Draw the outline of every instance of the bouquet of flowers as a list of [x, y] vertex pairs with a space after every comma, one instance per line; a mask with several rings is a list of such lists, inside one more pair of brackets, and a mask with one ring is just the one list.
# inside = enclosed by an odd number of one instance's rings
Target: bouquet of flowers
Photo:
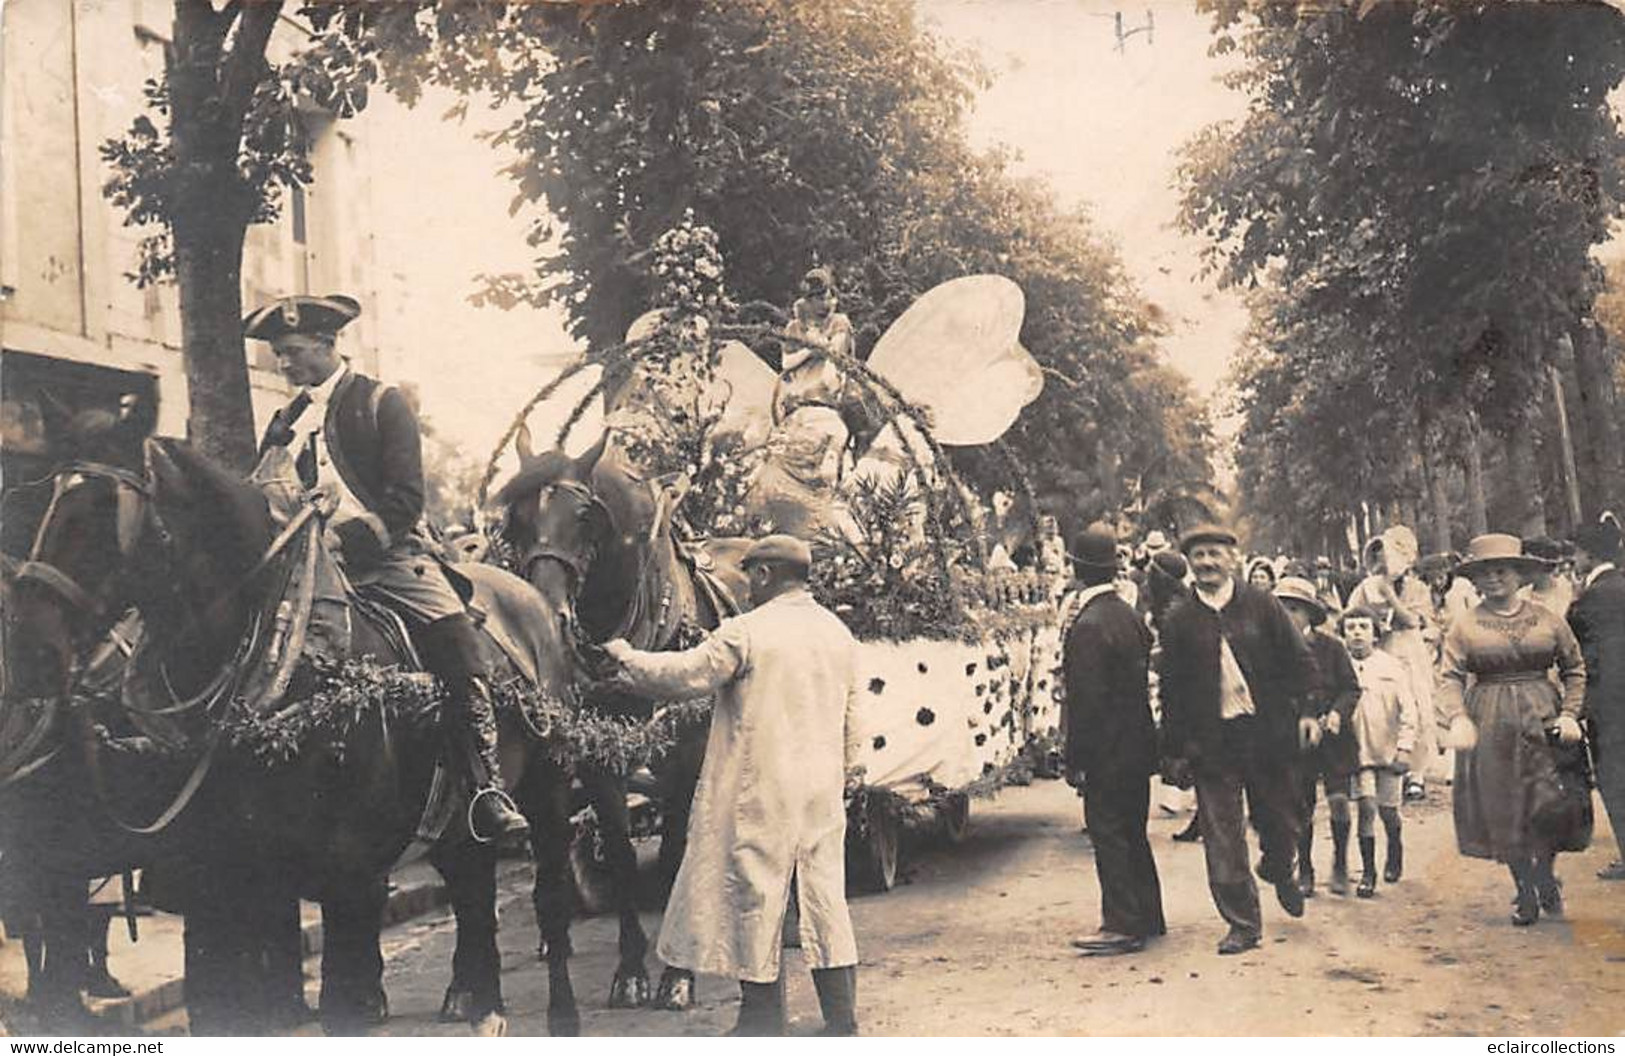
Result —
[[716, 232], [708, 226], [695, 223], [693, 209], [687, 209], [679, 225], [661, 235], [654, 244], [652, 270], [655, 284], [654, 303], [674, 317], [695, 316], [714, 318], [729, 306], [723, 282], [723, 264]]

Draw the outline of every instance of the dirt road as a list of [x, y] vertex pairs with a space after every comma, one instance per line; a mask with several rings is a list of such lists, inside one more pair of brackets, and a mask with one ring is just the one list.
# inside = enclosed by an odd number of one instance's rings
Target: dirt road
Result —
[[[974, 804], [972, 833], [959, 847], [926, 847], [914, 857], [908, 885], [851, 903], [861, 951], [860, 1013], [866, 1033], [881, 1035], [1032, 1035], [1036, 1034], [1485, 1035], [1616, 1034], [1625, 1031], [1625, 885], [1594, 880], [1613, 846], [1602, 820], [1592, 851], [1558, 861], [1567, 885], [1569, 920], [1522, 929], [1509, 925], [1510, 880], [1499, 866], [1460, 858], [1454, 850], [1446, 788], [1407, 812], [1407, 877], [1369, 901], [1319, 894], [1302, 920], [1288, 919], [1265, 889], [1265, 944], [1242, 957], [1218, 957], [1213, 947], [1224, 931], [1208, 897], [1200, 847], [1169, 840], [1184, 819], [1153, 817], [1152, 840], [1162, 877], [1170, 934], [1137, 957], [1083, 960], [1067, 942], [1097, 925], [1097, 891], [1088, 839], [1079, 832], [1079, 802], [1063, 784], [1047, 781]], [[716, 1034], [733, 1025], [737, 989], [726, 980], [701, 978], [701, 1008], [686, 1014], [603, 1009], [616, 947], [613, 920], [578, 921], [572, 966], [587, 1035]], [[391, 938], [387, 983], [394, 1012], [390, 1034], [460, 1033], [433, 1020], [449, 969], [452, 932], [447, 918], [436, 915]], [[535, 958], [535, 932], [527, 890], [505, 892], [502, 939], [511, 1033], [545, 1033], [545, 972]], [[786, 951], [793, 1033], [811, 1033], [820, 1026], [816, 1000], [798, 952]], [[1322, 838], [1315, 852], [1323, 875], [1329, 871], [1330, 848]], [[658, 930], [658, 914], [645, 915], [651, 936]]]

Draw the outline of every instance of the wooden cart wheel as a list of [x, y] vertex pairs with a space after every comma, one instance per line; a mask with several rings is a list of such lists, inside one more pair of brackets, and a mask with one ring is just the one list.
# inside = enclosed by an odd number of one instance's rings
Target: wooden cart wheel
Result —
[[965, 839], [969, 829], [970, 797], [962, 793], [955, 793], [946, 797], [940, 809], [942, 829], [950, 843], [959, 844]]
[[861, 889], [868, 892], [883, 893], [891, 890], [896, 884], [901, 854], [901, 821], [877, 796], [870, 800], [866, 809], [866, 823], [867, 837], [858, 849], [857, 880]]

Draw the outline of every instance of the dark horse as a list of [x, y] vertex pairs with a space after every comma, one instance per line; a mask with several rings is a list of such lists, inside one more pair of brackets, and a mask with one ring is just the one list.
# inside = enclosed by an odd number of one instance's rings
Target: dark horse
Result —
[[[0, 554], [0, 905], [13, 936], [23, 938], [28, 969], [28, 1000], [42, 1030], [94, 1031], [80, 997], [90, 938], [86, 899], [87, 883], [145, 866], [153, 848], [107, 820], [91, 792], [75, 750], [85, 736], [102, 736], [110, 749], [103, 770], [131, 811], [162, 810], [152, 788], [169, 776], [162, 761], [140, 750], [144, 743], [121, 718], [101, 708], [68, 709], [60, 679], [41, 677], [53, 668], [53, 655], [42, 646], [18, 597], [20, 561]], [[65, 460], [108, 457], [108, 452], [138, 450], [147, 426], [100, 409], [74, 414], [53, 403], [46, 407], [52, 450]], [[90, 659], [78, 676], [81, 682], [116, 679], [123, 663], [117, 650], [85, 648]], [[50, 477], [11, 487], [6, 500], [52, 483]], [[0, 516], [7, 516], [18, 507], [7, 501]]]
[[[750, 540], [722, 539], [699, 544], [681, 542], [673, 529], [673, 512], [683, 495], [681, 480], [642, 481], [605, 454], [603, 439], [577, 460], [555, 450], [536, 457], [525, 442], [517, 445], [522, 469], [495, 497], [504, 508], [502, 538], [519, 573], [546, 597], [568, 599], [559, 616], [575, 658], [578, 683], [589, 684], [603, 672], [591, 646], [618, 637], [649, 650], [687, 647], [727, 615], [740, 611], [748, 594], [748, 578], [738, 565]], [[583, 766], [579, 771], [601, 825], [620, 922], [620, 957], [611, 993], [611, 1005], [639, 1005], [648, 999], [647, 938], [637, 917], [636, 862], [629, 835], [625, 775]], [[660, 769], [664, 823], [660, 854], [662, 882], [668, 890], [683, 856], [691, 803], [703, 757], [707, 723], [688, 724]], [[647, 715], [649, 703], [596, 685], [584, 695], [591, 705], [613, 713]], [[692, 976], [667, 970], [654, 1002], [678, 1010], [692, 1004]]]
[[[131, 665], [162, 692], [132, 697], [127, 678], [124, 706], [134, 719], [181, 729], [186, 747], [184, 783], [157, 777], [174, 794], [152, 851], [162, 899], [185, 913], [187, 998], [195, 1032], [266, 1030], [264, 914], [302, 897], [321, 902], [324, 928], [321, 1005], [323, 1027], [336, 1032], [359, 1030], [387, 1015], [379, 940], [388, 869], [410, 848], [430, 794], [441, 744], [432, 722], [403, 720], [382, 707], [358, 709], [342, 739], [317, 733], [287, 762], [269, 766], [236, 750], [222, 731], [243, 671], [242, 653], [283, 616], [281, 586], [293, 555], [316, 552], [307, 535], [321, 530], [317, 517], [296, 528], [277, 523], [263, 491], [220, 470], [181, 442], [148, 439], [142, 475], [102, 464], [74, 463], [58, 473], [55, 499], [13, 588], [7, 667], [24, 657], [31, 675], [18, 694], [66, 699], [81, 655], [128, 606], [140, 611], [147, 631]], [[576, 1033], [580, 1019], [563, 958], [569, 951], [569, 786], [566, 772], [503, 711], [503, 772], [531, 823], [539, 890], [557, 893], [537, 900], [544, 941], [561, 955], [550, 967], [549, 1026], [554, 1033]], [[429, 852], [447, 882], [458, 924], [454, 976], [468, 992], [468, 1018], [479, 1034], [505, 1031], [496, 936], [495, 847], [470, 840], [460, 812]], [[565, 670], [566, 644], [540, 594], [500, 569], [468, 567], [489, 627], [533, 647], [542, 693], [563, 693], [552, 673]], [[348, 655], [405, 666], [403, 649], [371, 619], [355, 618]], [[98, 744], [87, 735], [73, 761], [81, 780], [107, 804], [124, 805]], [[492, 668], [511, 681], [521, 676], [508, 655], [487, 641]], [[286, 697], [270, 696], [282, 716], [302, 702], [298, 675]]]

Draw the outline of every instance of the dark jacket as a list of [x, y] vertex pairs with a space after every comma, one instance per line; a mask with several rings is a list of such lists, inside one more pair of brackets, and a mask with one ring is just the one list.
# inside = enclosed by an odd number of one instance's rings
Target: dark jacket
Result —
[[1595, 726], [1599, 741], [1606, 737], [1614, 743], [1625, 745], [1625, 572], [1612, 570], [1604, 573], [1575, 599], [1568, 612], [1568, 621], [1581, 647], [1586, 670], [1585, 713]]
[[[385, 550], [405, 544], [424, 514], [425, 487], [420, 434], [416, 415], [400, 390], [353, 371], [339, 382], [329, 404], [323, 431], [334, 466], [341, 479], [367, 511], [376, 516], [377, 523], [354, 521], [337, 527], [347, 555], [358, 545]], [[292, 403], [274, 415], [261, 442], [261, 455], [271, 446], [286, 446], [293, 438], [292, 425], [297, 416]], [[377, 539], [357, 538], [368, 531]]]
[[1220, 705], [1220, 636], [1221, 626], [1251, 692], [1263, 750], [1280, 759], [1292, 759], [1297, 755], [1297, 725], [1314, 667], [1306, 642], [1274, 596], [1238, 581], [1231, 600], [1220, 614], [1193, 595], [1180, 601], [1168, 612], [1161, 625], [1159, 686], [1163, 715], [1163, 754], [1193, 763], [1224, 761]]
[[1064, 643], [1063, 662], [1065, 693], [1063, 721], [1068, 769], [1094, 777], [1103, 774], [1142, 780], [1157, 768], [1156, 734], [1149, 701], [1149, 659], [1153, 636], [1133, 609], [1115, 591], [1092, 598], [1071, 624]]
[[1343, 643], [1333, 636], [1317, 631], [1309, 639], [1310, 651], [1314, 666], [1313, 678], [1306, 699], [1304, 716], [1319, 718], [1335, 711], [1340, 717], [1340, 729], [1337, 735], [1326, 734], [1309, 760], [1313, 772], [1335, 776], [1351, 774], [1358, 769], [1358, 745], [1351, 720], [1361, 695], [1361, 688], [1349, 655]]

